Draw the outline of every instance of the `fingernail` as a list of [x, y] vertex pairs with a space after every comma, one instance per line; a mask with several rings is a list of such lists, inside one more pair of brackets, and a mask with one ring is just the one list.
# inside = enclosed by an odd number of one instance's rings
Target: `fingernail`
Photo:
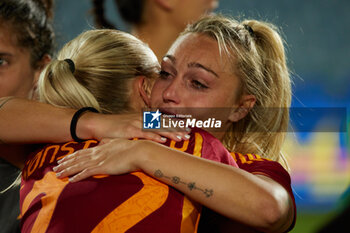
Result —
[[60, 173], [56, 173], [56, 177], [60, 177], [62, 174], [62, 172], [58, 172]]
[[164, 143], [167, 139], [165, 137], [161, 137], [161, 141], [164, 141]]
[[61, 164], [63, 161], [63, 159], [61, 159], [56, 162], [59, 164]]
[[181, 136], [177, 135], [176, 137], [180, 140], [182, 140]]
[[57, 171], [59, 166], [55, 166], [54, 168], [53, 166], [53, 171], [57, 172], [55, 171]]
[[74, 181], [73, 177], [68, 179], [69, 182], [73, 182]]
[[184, 136], [186, 139], [190, 139], [190, 135], [186, 135]]

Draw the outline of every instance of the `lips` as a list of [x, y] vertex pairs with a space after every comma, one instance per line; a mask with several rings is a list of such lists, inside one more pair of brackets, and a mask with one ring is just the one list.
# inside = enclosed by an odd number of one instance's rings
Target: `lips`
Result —
[[171, 115], [176, 115], [176, 112], [169, 110], [169, 108], [159, 108], [160, 112], [164, 113], [162, 114]]

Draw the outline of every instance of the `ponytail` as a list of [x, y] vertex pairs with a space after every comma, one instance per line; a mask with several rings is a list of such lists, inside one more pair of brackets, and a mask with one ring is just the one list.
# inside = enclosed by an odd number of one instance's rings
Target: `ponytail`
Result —
[[55, 60], [50, 63], [41, 74], [38, 85], [41, 87], [39, 93], [39, 101], [43, 102], [59, 107], [69, 107], [77, 109], [84, 107], [93, 107], [100, 111], [101, 111], [100, 107], [97, 101], [90, 91], [85, 88], [74, 76], [71, 70], [69, 65], [66, 61], [62, 60]]
[[134, 110], [130, 100], [132, 93], [131, 85], [137, 76], [144, 76], [148, 82], [152, 82], [158, 75], [159, 65], [156, 57], [146, 44], [129, 34], [117, 30], [107, 29], [98, 29], [84, 32], [76, 38], [66, 44], [60, 51], [58, 55], [58, 60], [54, 60], [48, 65], [39, 78], [38, 85], [38, 94], [40, 101], [61, 107], [65, 107], [78, 109], [84, 107], [95, 107], [99, 112], [107, 114], [128, 112]]

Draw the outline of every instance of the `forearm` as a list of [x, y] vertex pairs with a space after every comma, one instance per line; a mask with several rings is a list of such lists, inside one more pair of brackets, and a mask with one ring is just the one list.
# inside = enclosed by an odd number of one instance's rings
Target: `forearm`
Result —
[[68, 109], [58, 108], [50, 105], [18, 98], [13, 98], [7, 101], [7, 98], [0, 98], [0, 140], [4, 143], [29, 143], [52, 142], [63, 142], [71, 140], [70, 131], [70, 122], [75, 111], [72, 109]]
[[139, 166], [143, 171], [164, 182], [176, 188], [194, 200], [223, 215], [235, 220], [264, 231], [277, 231], [285, 221], [281, 213], [289, 212], [280, 208], [286, 206], [283, 202], [288, 202], [288, 195], [283, 192], [279, 193], [279, 188], [274, 186], [269, 182], [256, 176], [234, 167], [195, 157], [191, 155], [160, 146], [154, 146], [152, 142], [143, 142], [142, 151], [146, 154], [139, 161]]

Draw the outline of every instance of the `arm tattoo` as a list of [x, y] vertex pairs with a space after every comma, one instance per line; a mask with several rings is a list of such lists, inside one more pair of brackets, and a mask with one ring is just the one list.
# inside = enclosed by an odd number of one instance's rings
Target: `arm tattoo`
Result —
[[162, 171], [158, 169], [154, 172], [154, 176], [157, 178], [161, 178], [170, 180], [172, 183], [177, 184], [182, 184], [187, 186], [187, 187], [190, 191], [195, 190], [197, 190], [201, 192], [208, 198], [212, 196], [213, 196], [213, 189], [205, 189], [197, 187], [195, 182], [191, 182], [185, 183], [187, 182], [182, 181], [180, 177], [176, 176], [171, 177], [164, 175]]

